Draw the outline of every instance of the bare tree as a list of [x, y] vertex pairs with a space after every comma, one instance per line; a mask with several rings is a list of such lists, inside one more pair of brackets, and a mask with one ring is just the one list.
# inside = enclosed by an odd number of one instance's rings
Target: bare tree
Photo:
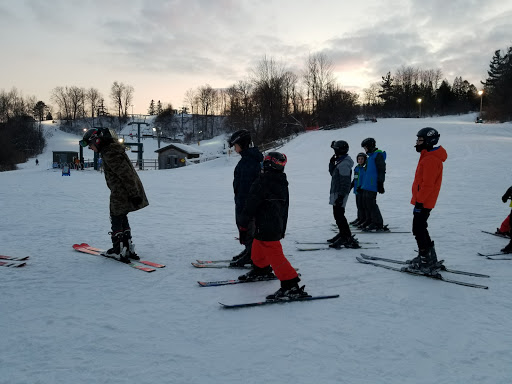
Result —
[[306, 69], [303, 74], [303, 77], [308, 97], [311, 101], [311, 112], [315, 115], [316, 107], [327, 91], [329, 89], [334, 85], [335, 81], [333, 73], [333, 65], [326, 55], [321, 53], [317, 53], [308, 57], [306, 65]]
[[124, 91], [122, 95], [122, 99], [124, 103], [124, 117], [128, 116], [128, 106], [132, 105], [134, 89], [133, 86], [127, 85], [126, 85], [124, 89]]
[[85, 94], [85, 98], [88, 103], [90, 108], [91, 116], [93, 118], [95, 117], [95, 113], [100, 104], [100, 100], [103, 98], [101, 94], [97, 89], [93, 88], [89, 88], [86, 92]]
[[67, 119], [65, 120], [71, 119], [71, 102], [69, 99], [68, 91], [67, 87], [58, 86], [52, 90], [51, 96], [51, 100], [58, 106], [60, 114], [62, 119]]
[[68, 94], [72, 116], [72, 120], [76, 120], [78, 118], [83, 117], [84, 113], [83, 109], [85, 100], [85, 88], [80, 88], [76, 86], [71, 86], [68, 90]]
[[120, 117], [124, 116], [125, 118], [128, 114], [128, 106], [132, 104], [134, 89], [132, 86], [121, 83], [114, 81], [111, 88], [110, 96], [114, 106], [118, 111], [118, 116]]
[[364, 98], [363, 102], [367, 105], [373, 105], [378, 104], [379, 91], [381, 88], [379, 83], [372, 83], [369, 88], [367, 88], [363, 89]]

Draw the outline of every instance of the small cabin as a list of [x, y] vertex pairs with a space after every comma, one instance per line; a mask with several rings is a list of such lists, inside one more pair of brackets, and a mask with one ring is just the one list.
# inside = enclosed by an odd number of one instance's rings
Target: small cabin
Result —
[[76, 158], [78, 158], [78, 152], [74, 151], [53, 151], [53, 168], [60, 168], [65, 164], [74, 164], [75, 157]]
[[185, 166], [187, 159], [193, 159], [198, 158], [203, 152], [193, 147], [184, 144], [178, 143], [172, 143], [172, 144], [157, 150], [154, 152], [158, 153], [158, 159], [159, 169], [168, 169], [180, 167]]

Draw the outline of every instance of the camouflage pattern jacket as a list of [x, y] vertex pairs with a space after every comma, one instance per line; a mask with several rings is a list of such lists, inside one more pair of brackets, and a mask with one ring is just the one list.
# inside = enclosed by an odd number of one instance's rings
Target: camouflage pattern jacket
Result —
[[[111, 192], [110, 199], [110, 215], [114, 216], [127, 214], [127, 213], [141, 209], [149, 205], [143, 186], [130, 160], [125, 152], [125, 148], [120, 144], [116, 142], [107, 145], [101, 149], [106, 183]], [[137, 197], [140, 197], [142, 203], [135, 205], [132, 200]]]

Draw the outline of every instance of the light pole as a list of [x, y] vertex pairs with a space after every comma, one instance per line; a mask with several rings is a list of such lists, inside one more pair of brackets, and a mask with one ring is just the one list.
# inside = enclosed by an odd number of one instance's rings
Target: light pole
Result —
[[417, 102], [419, 106], [419, 113], [418, 118], [421, 117], [421, 104], [422, 100], [423, 99], [419, 98], [418, 97]]
[[484, 91], [483, 90], [479, 90], [481, 91], [478, 91], [478, 95], [480, 96], [480, 112], [479, 117], [481, 120], [482, 116], [482, 105], [483, 95]]
[[157, 134], [157, 137], [158, 149], [160, 149], [160, 129], [155, 127], [153, 127], [153, 131]]

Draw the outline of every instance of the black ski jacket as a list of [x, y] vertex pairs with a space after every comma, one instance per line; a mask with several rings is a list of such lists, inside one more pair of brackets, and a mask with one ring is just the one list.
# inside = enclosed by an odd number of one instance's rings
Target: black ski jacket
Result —
[[258, 177], [261, 171], [261, 163], [263, 160], [263, 156], [257, 147], [251, 147], [240, 152], [241, 158], [234, 170], [234, 178], [233, 182], [234, 198], [237, 213], [241, 213], [244, 207], [248, 193], [252, 184]]
[[242, 216], [241, 225], [247, 228], [248, 222], [255, 217], [256, 232], [254, 238], [263, 241], [278, 241], [284, 238], [287, 224], [289, 203], [289, 199], [288, 182], [285, 173], [269, 171], [261, 174], [257, 180], [252, 184]]

